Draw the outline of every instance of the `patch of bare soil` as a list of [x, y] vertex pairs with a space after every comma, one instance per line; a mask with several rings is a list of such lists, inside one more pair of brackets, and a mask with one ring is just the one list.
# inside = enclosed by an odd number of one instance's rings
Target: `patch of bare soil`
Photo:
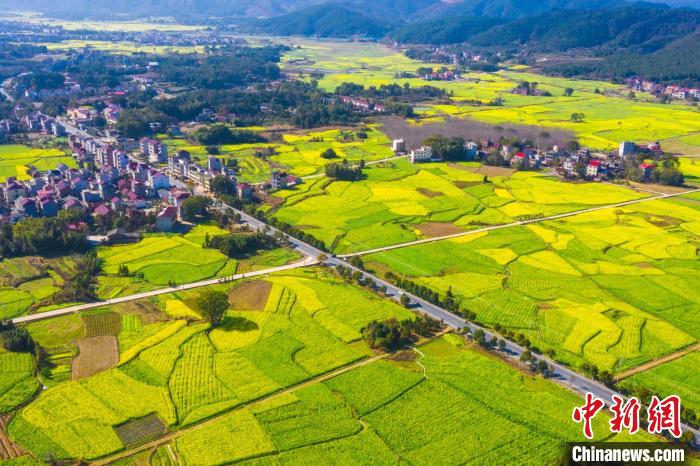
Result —
[[457, 180], [452, 183], [458, 188], [461, 189], [481, 184], [483, 183], [479, 181], [471, 181]]
[[421, 194], [427, 197], [432, 198], [438, 197], [440, 196], [444, 196], [444, 192], [433, 191], [429, 189], [425, 188], [418, 188], [417, 191]]
[[119, 351], [116, 337], [112, 335], [106, 335], [89, 338], [85, 338], [78, 340], [79, 356], [73, 361], [72, 368], [72, 379], [77, 380], [94, 375], [116, 366], [119, 360]]
[[264, 311], [272, 285], [269, 281], [255, 280], [246, 282], [233, 289], [229, 293], [229, 299], [232, 309], [246, 311]]
[[450, 223], [443, 223], [431, 222], [418, 225], [416, 227], [424, 236], [429, 237], [433, 237], [444, 236], [463, 232], [463, 230], [456, 226]]
[[501, 167], [483, 165], [474, 171], [474, 173], [482, 174], [491, 177], [501, 176], [506, 177], [510, 176], [517, 171], [511, 168]]
[[121, 313], [134, 314], [139, 316], [144, 324], [150, 324], [167, 320], [168, 316], [156, 304], [144, 299], [145, 300], [130, 301], [114, 305], [115, 312]]

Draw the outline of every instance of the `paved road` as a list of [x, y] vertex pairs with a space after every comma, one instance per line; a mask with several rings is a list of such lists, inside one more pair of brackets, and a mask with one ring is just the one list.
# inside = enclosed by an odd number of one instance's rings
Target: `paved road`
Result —
[[192, 283], [149, 291], [127, 296], [109, 299], [104, 301], [82, 304], [20, 317], [11, 320], [14, 324], [26, 323], [60, 316], [72, 313], [84, 311], [109, 305], [122, 303], [155, 296], [217, 284], [223, 281], [230, 281], [264, 275], [287, 270], [313, 265], [317, 263], [315, 256], [311, 257], [307, 257], [302, 260], [291, 264], [233, 275], [232, 276], [210, 279]]
[[628, 201], [589, 208], [535, 219], [519, 221], [500, 225], [495, 225], [448, 235], [439, 236], [402, 243], [361, 251], [339, 255], [340, 258], [346, 258], [365, 255], [422, 244], [440, 241], [501, 229], [508, 228], [564, 218], [607, 209], [622, 207], [639, 203], [670, 198], [692, 193], [700, 192], [700, 188], [698, 188], [676, 193], [664, 194]]
[[[341, 258], [330, 256], [323, 262], [327, 266], [335, 266], [342, 265], [373, 279], [380, 286], [386, 286], [386, 296], [398, 302], [403, 294], [409, 297], [413, 305], [412, 310], [426, 314], [457, 330], [465, 329], [471, 333], [481, 329], [488, 340], [495, 336], [505, 341], [503, 353], [516, 362], [525, 348], [493, 332], [460, 317], [444, 309], [403, 290], [388, 282], [353, 266]], [[291, 245], [307, 257], [303, 260], [293, 264], [227, 277], [232, 280], [267, 274], [315, 264], [322, 251], [302, 241], [290, 236], [243, 212], [225, 204], [218, 203], [223, 207], [238, 213], [243, 221], [256, 229], [264, 230], [268, 235], [281, 234], [288, 239]], [[551, 379], [573, 391], [582, 394], [589, 392], [610, 404], [615, 391], [539, 354], [538, 359], [546, 361], [551, 369]], [[147, 297], [220, 283], [220, 279], [212, 279], [171, 288], [167, 288], [109, 300], [103, 302], [84, 304], [13, 319], [14, 323], [20, 323], [43, 319], [117, 303], [130, 301]], [[694, 433], [696, 445], [700, 443], [700, 431], [684, 424], [683, 429]]]
[[[351, 265], [340, 257], [331, 256], [324, 261], [325, 265], [334, 266], [342, 265], [373, 279], [380, 286], [386, 286], [388, 298], [399, 301], [402, 294], [407, 295], [413, 304], [412, 310], [424, 313], [434, 318], [442, 321], [448, 326], [456, 330], [467, 329], [472, 333], [479, 329], [485, 332], [486, 338], [490, 340], [494, 336], [505, 341], [503, 353], [513, 360], [518, 361], [520, 356], [525, 349], [514, 342], [510, 341], [498, 334], [468, 321], [440, 307], [426, 301], [378, 277], [368, 273]], [[538, 359], [546, 361], [551, 368], [551, 379], [571, 390], [582, 395], [589, 392], [604, 400], [608, 406], [612, 403], [612, 396], [619, 393], [566, 367], [544, 356], [537, 355]], [[267, 228], [268, 234], [274, 234], [277, 230], [245, 213], [226, 205], [225, 206], [241, 215], [241, 219], [257, 229]], [[323, 252], [297, 239], [287, 235], [291, 243], [310, 257], [317, 257]], [[683, 425], [684, 430], [691, 431], [695, 436], [695, 443], [700, 445], [700, 431], [689, 426]], [[631, 204], [628, 202], [605, 207], [607, 208]], [[671, 197], [674, 195], [657, 197]], [[592, 210], [600, 210], [598, 207]], [[687, 191], [694, 192], [699, 190]]]

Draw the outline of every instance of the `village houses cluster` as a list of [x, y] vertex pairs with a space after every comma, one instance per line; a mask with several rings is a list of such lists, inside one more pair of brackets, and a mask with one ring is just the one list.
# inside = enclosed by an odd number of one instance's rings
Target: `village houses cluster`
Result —
[[[641, 154], [650, 159], [658, 158], [662, 153], [660, 142], [654, 142], [640, 145], [630, 141], [621, 142], [617, 150], [606, 152], [593, 152], [586, 148], [570, 151], [556, 145], [549, 150], [544, 151], [531, 147], [518, 147], [514, 145], [502, 144], [498, 145], [488, 140], [482, 140], [478, 142], [470, 141], [465, 143], [466, 160], [485, 160], [490, 152], [498, 151], [502, 157], [504, 164], [513, 168], [528, 169], [552, 168], [565, 178], [583, 178], [600, 181], [605, 179], [621, 177], [625, 160], [632, 160], [637, 163], [636, 157]], [[406, 153], [411, 163], [439, 162], [443, 159], [435, 154], [430, 146], [423, 145], [409, 150], [404, 139], [395, 139], [392, 143], [392, 150], [398, 154]], [[656, 166], [652, 163], [644, 161], [638, 164], [644, 178], [648, 178]]]
[[674, 85], [665, 85], [656, 83], [652, 81], [643, 79], [638, 77], [627, 78], [627, 84], [632, 90], [660, 95], [667, 95], [677, 99], [685, 100], [688, 99], [700, 99], [700, 89], [696, 88], [690, 88]]

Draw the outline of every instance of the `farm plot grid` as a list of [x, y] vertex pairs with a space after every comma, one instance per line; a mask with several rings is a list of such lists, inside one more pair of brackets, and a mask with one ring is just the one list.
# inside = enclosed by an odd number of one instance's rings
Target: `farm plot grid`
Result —
[[[323, 269], [306, 269], [241, 284], [218, 285], [214, 287], [230, 293], [232, 305], [221, 326], [212, 329], [194, 317], [172, 318], [163, 311], [156, 316], [114, 306], [112, 312], [122, 314], [118, 328], [118, 361], [116, 367], [51, 386], [18, 412], [8, 427], [10, 436], [38, 457], [91, 459], [110, 454], [154, 436], [158, 426], [155, 416], [168, 428], [183, 428], [266, 395], [365, 358], [372, 352], [360, 341], [360, 329], [373, 320], [414, 318], [411, 312], [370, 292], [339, 281]], [[77, 335], [67, 319], [58, 327], [53, 327], [53, 344], [65, 344]], [[107, 312], [100, 319], [88, 318], [88, 325], [105, 333], [114, 331], [117, 327]], [[245, 297], [251, 289], [268, 292], [266, 303], [252, 302]], [[190, 291], [178, 296], [186, 306], [190, 304], [200, 291]], [[48, 332], [45, 327], [37, 326], [29, 331]], [[90, 348], [81, 348], [89, 358]], [[77, 341], [89, 341], [100, 336]]]
[[[376, 123], [354, 128], [337, 128], [308, 132], [291, 131], [283, 134], [280, 142], [271, 142], [225, 145], [219, 148], [220, 154], [215, 155], [228, 163], [233, 163], [238, 170], [237, 177], [239, 181], [249, 183], [261, 183], [269, 180], [273, 170], [283, 170], [300, 177], [322, 173], [324, 165], [343, 159], [353, 162], [378, 160], [394, 156], [390, 147], [391, 141], [380, 129]], [[185, 139], [165, 139], [170, 151], [187, 150], [195, 161], [205, 165], [208, 156], [205, 146], [190, 143]], [[336, 158], [326, 159], [320, 155], [329, 148], [335, 152]]]
[[[449, 335], [421, 347], [423, 369], [414, 362], [377, 361], [333, 378], [321, 384], [313, 385], [217, 419], [203, 428], [186, 432], [171, 444], [184, 464], [220, 464], [232, 462], [255, 465], [311, 463], [316, 464], [433, 464], [437, 462], [445, 464], [550, 464], [561, 458], [563, 443], [580, 437], [578, 426], [570, 422], [570, 410], [580, 402], [577, 396], [539, 377], [524, 374], [502, 362], [467, 345], [457, 335]], [[593, 420], [598, 440], [612, 440], [604, 416]], [[645, 435], [638, 440], [649, 441], [652, 437]], [[503, 432], [509, 432], [508, 441], [504, 441]]]
[[321, 240], [336, 253], [355, 252], [414, 240], [419, 238], [454, 233], [490, 225], [506, 224], [519, 220], [542, 217], [646, 197], [631, 190], [611, 185], [566, 183], [556, 178], [533, 172], [516, 172], [509, 176], [488, 176], [477, 172], [478, 164], [447, 165], [438, 163], [414, 165], [404, 160], [396, 160], [385, 166], [372, 166], [365, 169], [366, 179], [357, 182], [329, 181], [325, 179], [312, 180], [300, 186], [276, 193], [286, 201], [273, 211], [274, 218], [294, 225]]
[[694, 344], [700, 336], [700, 296], [695, 285], [700, 277], [697, 258], [699, 242], [697, 225], [700, 218], [699, 206], [679, 200], [648, 201], [619, 209], [608, 209], [522, 227], [517, 227], [379, 253], [365, 257], [365, 264], [378, 271], [391, 271], [437, 291], [444, 297], [450, 291], [460, 302], [461, 308], [474, 312], [478, 321], [502, 327], [524, 335], [541, 350], [553, 350], [558, 360], [577, 365], [587, 363], [606, 370], [621, 370]]
[[[379, 44], [357, 44], [293, 38], [273, 40], [294, 45], [283, 57], [283, 68], [289, 72], [309, 73], [316, 71], [324, 75], [317, 81], [323, 90], [332, 91], [344, 83], [355, 83], [367, 87], [394, 84], [416, 87], [428, 84], [451, 92], [449, 104], [427, 105], [417, 108], [419, 116], [424, 120], [438, 120], [448, 115], [497, 124], [523, 124], [570, 130], [575, 133], [582, 145], [597, 149], [614, 149], [622, 140], [659, 141], [686, 154], [698, 154], [700, 150], [696, 134], [700, 129], [700, 116], [692, 107], [685, 105], [666, 105], [652, 102], [651, 96], [640, 93], [635, 100], [624, 99], [629, 90], [622, 86], [600, 81], [569, 79], [545, 76], [512, 69], [490, 73], [482, 72], [464, 73], [463, 79], [455, 81], [432, 81], [428, 83], [419, 78], [396, 78], [399, 73], [415, 73], [419, 67], [428, 66], [439, 68], [444, 65], [426, 63], [410, 59], [398, 50]], [[512, 94], [511, 90], [524, 80], [538, 83], [538, 88], [549, 92], [552, 96], [523, 96]], [[573, 112], [585, 113], [584, 122], [573, 122], [570, 117]], [[575, 89], [572, 96], [563, 96], [565, 88]], [[483, 105], [500, 98], [501, 106]], [[482, 105], [474, 105], [473, 101], [480, 101]]]

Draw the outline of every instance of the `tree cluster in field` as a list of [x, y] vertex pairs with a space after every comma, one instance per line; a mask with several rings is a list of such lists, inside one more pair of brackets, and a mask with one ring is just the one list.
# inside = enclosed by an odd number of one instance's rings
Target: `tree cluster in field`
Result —
[[342, 181], [356, 181], [361, 179], [362, 175], [362, 169], [364, 164], [362, 163], [355, 165], [350, 165], [346, 159], [342, 159], [344, 161], [331, 163], [325, 165], [324, 170], [327, 177]]
[[200, 293], [195, 300], [195, 306], [201, 315], [203, 319], [210, 323], [214, 327], [219, 326], [222, 322], [226, 312], [229, 309], [230, 305], [227, 294], [221, 291], [209, 289], [207, 289]]
[[82, 219], [76, 212], [60, 211], [57, 217], [24, 218], [13, 225], [4, 222], [0, 228], [0, 256], [5, 257], [27, 255], [46, 255], [58, 253], [82, 252], [88, 249], [86, 234], [69, 228], [69, 224]]
[[440, 322], [425, 315], [420, 315], [414, 320], [408, 319], [400, 321], [393, 318], [383, 321], [373, 321], [361, 330], [363, 337], [371, 348], [386, 351], [393, 351], [411, 344], [417, 340], [417, 336], [429, 336], [433, 335], [441, 330], [444, 325]]
[[207, 235], [205, 238], [204, 247], [216, 249], [228, 257], [233, 258], [239, 258], [253, 254], [262, 249], [271, 249], [276, 246], [276, 242], [273, 237], [263, 232], [259, 231], [253, 234], [247, 233], [235, 233], [210, 237]]
[[[334, 124], [348, 124], [357, 122], [365, 115], [362, 111], [347, 104], [336, 102], [332, 94], [319, 89], [315, 80], [309, 83], [296, 80], [283, 82], [270, 86], [257, 86], [251, 89], [234, 88], [220, 89], [198, 89], [183, 93], [171, 99], [153, 99], [154, 95], [148, 92], [129, 97], [126, 103], [128, 107], [119, 117], [119, 127], [122, 132], [129, 129], [134, 131], [129, 133], [129, 137], [138, 137], [150, 133], [147, 123], [155, 121], [165, 125], [196, 119], [205, 109], [211, 109], [220, 114], [232, 117], [237, 126], [261, 125], [270, 122], [284, 121], [303, 128], [309, 128]], [[140, 128], [142, 132], [135, 135], [135, 131]]]
[[26, 353], [35, 351], [35, 344], [30, 334], [25, 328], [16, 326], [9, 321], [0, 321], [0, 345], [5, 351], [14, 352], [22, 352]]
[[208, 210], [212, 203], [211, 198], [204, 196], [191, 196], [182, 201], [180, 208], [180, 214], [183, 220], [190, 222], [194, 222], [203, 217], [208, 217]]
[[202, 145], [211, 146], [217, 146], [227, 144], [241, 144], [265, 142], [267, 140], [257, 133], [247, 130], [236, 130], [221, 124], [202, 127], [196, 130], [191, 136]]
[[97, 256], [94, 250], [91, 250], [76, 259], [75, 272], [73, 276], [66, 280], [60, 290], [51, 297], [51, 301], [56, 304], [60, 303], [77, 302], [89, 302], [97, 300], [96, 292], [97, 278], [101, 270], [102, 262]]
[[655, 166], [650, 175], [647, 178], [640, 166], [646, 159], [645, 154], [639, 154], [638, 156], [625, 161], [623, 168], [624, 177], [627, 179], [640, 182], [645, 181], [650, 181], [666, 185], [675, 186], [682, 186], [686, 180], [680, 168], [680, 160], [676, 157], [670, 154], [664, 154], [657, 160], [653, 162]]
[[159, 56], [159, 72], [163, 81], [173, 83], [180, 86], [187, 86], [202, 89], [224, 89], [252, 83], [276, 80], [280, 78], [281, 74], [278, 64], [282, 52], [287, 48], [283, 46], [269, 46], [267, 47], [235, 47], [216, 54], [203, 56], [199, 54], [172, 54], [164, 56]]
[[439, 157], [446, 161], [463, 161], [467, 159], [467, 150], [465, 146], [465, 140], [461, 137], [448, 137], [440, 135], [434, 135], [427, 138], [423, 141], [423, 145], [431, 147], [433, 156]]

